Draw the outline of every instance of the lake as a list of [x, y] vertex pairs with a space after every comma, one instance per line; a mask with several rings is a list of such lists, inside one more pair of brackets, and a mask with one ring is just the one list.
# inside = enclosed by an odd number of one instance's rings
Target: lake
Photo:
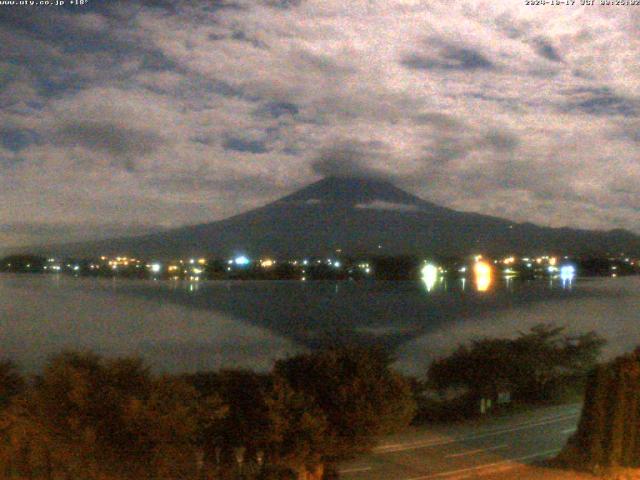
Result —
[[578, 333], [594, 329], [608, 340], [605, 354], [609, 356], [633, 349], [640, 341], [640, 277], [581, 279], [570, 284], [548, 280], [524, 281], [499, 279], [486, 291], [478, 291], [477, 286], [453, 279], [427, 288], [422, 282], [363, 282], [229, 281], [192, 283], [186, 282], [78, 278], [50, 275], [0, 275], [0, 357], [10, 357], [28, 372], [37, 371], [49, 355], [64, 349], [90, 349], [105, 355], [140, 355], [157, 371], [177, 372], [224, 368], [269, 369], [275, 359], [327, 345], [383, 343], [393, 349], [397, 357], [397, 367], [405, 373], [422, 375], [432, 359], [449, 352], [458, 344], [480, 336], [511, 336], [536, 324], [552, 322]]

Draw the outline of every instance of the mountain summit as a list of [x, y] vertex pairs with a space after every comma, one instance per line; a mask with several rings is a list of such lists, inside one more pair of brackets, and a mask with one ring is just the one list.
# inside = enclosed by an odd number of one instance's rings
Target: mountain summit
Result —
[[50, 253], [76, 255], [100, 255], [127, 254], [151, 258], [171, 258], [196, 255], [224, 256], [243, 253], [253, 256], [272, 255], [283, 257], [330, 255], [339, 249], [348, 254], [370, 254], [397, 255], [401, 254], [462, 255], [478, 252], [501, 254], [508, 253], [534, 253], [548, 251], [564, 252], [576, 254], [590, 252], [617, 252], [640, 253], [640, 237], [624, 230], [600, 231], [541, 227], [528, 223], [519, 224], [508, 220], [475, 213], [461, 212], [436, 205], [404, 191], [383, 179], [328, 177], [265, 206], [216, 222], [178, 228], [144, 236], [66, 245], [44, 249]]
[[280, 202], [329, 202], [349, 206], [353, 206], [375, 202], [387, 202], [393, 204], [420, 205], [427, 202], [398, 188], [387, 181], [376, 179], [367, 179], [351, 177], [327, 177], [281, 199]]

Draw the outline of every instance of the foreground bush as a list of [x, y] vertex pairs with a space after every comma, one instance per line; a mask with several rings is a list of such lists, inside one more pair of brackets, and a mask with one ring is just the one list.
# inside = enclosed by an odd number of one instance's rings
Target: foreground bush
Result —
[[406, 425], [411, 421], [415, 408], [408, 382], [389, 368], [390, 358], [378, 350], [343, 349], [298, 356], [277, 363], [272, 373], [267, 375], [244, 371], [209, 372], [177, 377], [155, 376], [137, 359], [104, 359], [92, 353], [64, 353], [51, 358], [41, 375], [26, 387], [13, 366], [7, 363], [0, 371], [0, 393], [4, 402], [0, 407], [0, 474], [1, 478], [126, 480], [133, 479], [308, 479], [333, 478], [332, 464], [340, 459], [365, 450], [373, 445], [375, 436]]
[[[53, 358], [42, 375], [25, 394], [16, 398], [2, 414], [0, 426], [2, 430], [2, 458], [5, 477], [127, 479], [196, 477], [198, 447], [195, 442], [200, 426], [221, 413], [220, 404], [213, 399], [202, 400], [194, 388], [183, 382], [167, 377], [153, 378], [139, 360], [132, 359], [104, 360], [91, 353], [64, 353]], [[202, 405], [214, 406], [208, 411], [202, 411]]]

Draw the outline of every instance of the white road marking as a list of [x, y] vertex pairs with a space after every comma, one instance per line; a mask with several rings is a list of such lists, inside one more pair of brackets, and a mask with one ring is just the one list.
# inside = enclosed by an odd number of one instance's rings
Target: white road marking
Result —
[[[428, 480], [432, 479], [453, 477], [455, 475], [469, 473], [473, 472], [477, 474], [479, 470], [485, 470], [494, 467], [500, 467], [501, 472], [506, 466], [510, 466], [513, 468], [521, 466], [514, 462], [528, 460], [540, 457], [546, 457], [559, 452], [559, 449], [554, 449], [523, 456], [512, 458], [497, 462], [471, 467], [433, 474], [418, 477], [414, 477], [404, 480]], [[482, 472], [482, 474], [492, 473], [494, 470], [487, 472]]]
[[445, 456], [445, 458], [454, 458], [471, 455], [477, 454], [479, 453], [493, 451], [505, 448], [509, 445], [506, 444], [505, 444], [484, 448], [466, 451], [454, 454], [450, 454]]
[[339, 471], [340, 474], [353, 473], [363, 472], [372, 470], [372, 467], [353, 467], [355, 468], [351, 468], [340, 470]]
[[577, 412], [573, 414], [568, 414], [545, 418], [539, 421], [519, 424], [512, 427], [493, 430], [488, 432], [471, 435], [466, 437], [432, 440], [427, 440], [403, 444], [395, 444], [379, 446], [373, 449], [373, 453], [383, 454], [443, 445], [464, 441], [478, 439], [517, 431], [535, 427], [559, 422], [577, 417], [580, 414]]
[[562, 431], [561, 433], [563, 434], [567, 434], [574, 433], [576, 430], [575, 426], [574, 428], [571, 428], [563, 430]]

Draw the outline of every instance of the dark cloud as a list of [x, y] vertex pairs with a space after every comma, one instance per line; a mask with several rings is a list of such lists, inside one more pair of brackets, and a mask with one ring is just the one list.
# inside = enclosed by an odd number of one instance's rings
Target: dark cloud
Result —
[[572, 112], [576, 111], [593, 115], [604, 116], [615, 116], [636, 117], [640, 115], [640, 100], [637, 98], [629, 97], [617, 94], [608, 87], [594, 87], [569, 90], [565, 94], [569, 99], [567, 103], [562, 109]]
[[230, 136], [224, 140], [223, 144], [223, 148], [227, 150], [231, 150], [241, 152], [248, 152], [256, 154], [264, 153], [268, 151], [268, 149], [265, 140], [256, 140], [240, 138], [241, 137]]
[[57, 142], [62, 145], [72, 146], [79, 145], [91, 150], [95, 149], [111, 155], [113, 165], [123, 168], [128, 171], [135, 170], [136, 160], [157, 150], [164, 142], [163, 138], [156, 133], [118, 125], [114, 123], [97, 121], [69, 121], [60, 126], [55, 135]]
[[[506, 130], [491, 129], [482, 134], [471, 131], [468, 126], [461, 125], [461, 128], [452, 129], [446, 128], [438, 128], [433, 134], [433, 141], [424, 148], [426, 154], [423, 159], [427, 175], [433, 175], [444, 176], [452, 161], [463, 159], [473, 152], [483, 153], [488, 152], [493, 158], [493, 163], [503, 165], [513, 161], [512, 155], [521, 142], [518, 136]], [[486, 170], [485, 166], [481, 167]]]
[[414, 122], [419, 125], [430, 125], [442, 130], [452, 130], [460, 127], [462, 125], [454, 116], [438, 112], [426, 112], [424, 113], [418, 114], [413, 117]]
[[287, 9], [296, 7], [302, 4], [302, 0], [264, 0], [265, 4], [272, 7], [282, 9]]
[[321, 149], [316, 159], [313, 160], [311, 164], [312, 171], [316, 174], [325, 177], [362, 178], [390, 179], [390, 175], [382, 171], [371, 165], [372, 161], [378, 159], [382, 152], [384, 145], [379, 142], [362, 142], [355, 140], [343, 140], [337, 142], [333, 145]]
[[538, 38], [534, 43], [534, 47], [536, 52], [541, 56], [551, 61], [558, 62], [562, 62], [562, 59], [555, 47], [547, 40], [543, 38]]
[[[440, 70], [463, 71], [486, 70], [493, 70], [496, 68], [493, 62], [488, 59], [481, 51], [467, 46], [461, 46], [439, 42], [435, 42], [431, 46], [435, 46], [438, 53], [435, 57], [430, 54], [420, 53], [414, 53], [407, 55], [401, 60], [401, 64], [408, 68], [416, 70]], [[429, 42], [426, 47], [430, 47]]]
[[507, 152], [515, 150], [520, 143], [520, 139], [515, 135], [505, 131], [495, 130], [486, 134], [484, 138], [487, 145], [498, 151]]
[[320, 72], [330, 77], [342, 77], [346, 75], [354, 73], [354, 68], [345, 63], [337, 61], [336, 59], [328, 55], [317, 53], [306, 50], [298, 50], [291, 53], [291, 60], [300, 68], [306, 70], [310, 69], [317, 72]]
[[219, 42], [230, 40], [244, 42], [251, 45], [256, 48], [262, 49], [267, 48], [266, 44], [254, 36], [249, 35], [245, 31], [236, 29], [231, 32], [227, 33], [212, 33], [208, 35], [208, 39], [212, 41]]
[[299, 112], [299, 107], [295, 103], [287, 102], [268, 102], [257, 109], [256, 113], [261, 116], [267, 115], [276, 118], [280, 117], [284, 115], [297, 115]]
[[41, 137], [36, 131], [25, 129], [6, 127], [0, 127], [0, 145], [9, 150], [16, 152], [30, 145], [41, 141]]

